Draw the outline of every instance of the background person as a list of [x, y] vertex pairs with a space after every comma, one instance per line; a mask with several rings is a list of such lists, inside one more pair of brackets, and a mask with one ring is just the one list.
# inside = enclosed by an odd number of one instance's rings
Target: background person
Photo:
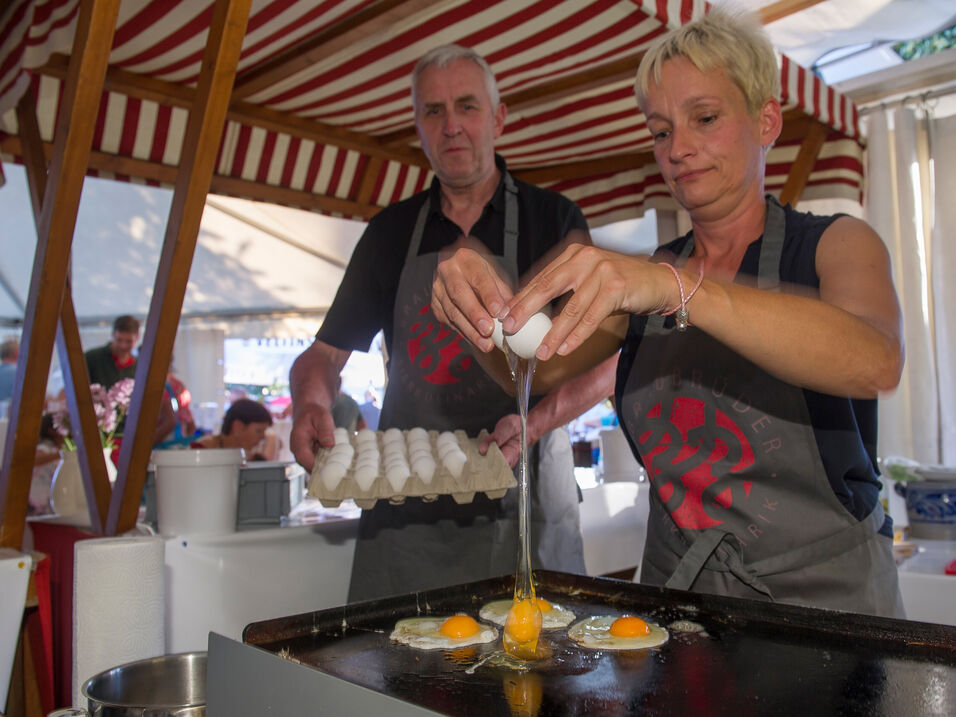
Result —
[[107, 389], [124, 378], [135, 378], [136, 358], [132, 352], [139, 339], [140, 331], [140, 322], [132, 315], [123, 315], [114, 319], [110, 343], [89, 350], [84, 353], [91, 384], [98, 384]]
[[15, 339], [6, 339], [0, 345], [0, 402], [10, 400], [12, 396], [15, 379], [17, 362], [19, 353], [19, 342]]
[[[780, 134], [779, 73], [773, 48], [757, 19], [712, 8], [708, 15], [653, 42], [637, 71], [636, 94], [654, 140], [655, 158], [673, 197], [690, 214], [692, 231], [659, 249], [651, 262], [585, 246], [568, 249], [498, 312], [506, 332], [519, 327], [544, 303], [568, 291], [573, 293], [538, 352], [541, 387], [568, 355], [592, 353], [596, 327], [625, 333], [615, 397], [620, 421], [653, 486], [641, 581], [669, 587], [897, 617], [904, 616], [892, 551], [892, 524], [880, 505], [876, 454], [877, 396], [898, 384], [903, 360], [900, 313], [885, 245], [866, 223], [847, 216], [819, 217], [785, 208], [764, 193], [766, 152]], [[488, 350], [487, 307], [507, 301], [496, 288], [468, 285], [470, 256], [455, 256], [438, 273], [435, 312]], [[463, 308], [448, 298], [468, 295], [477, 304]]]
[[[430, 288], [439, 253], [464, 237], [504, 261], [506, 267], [518, 277], [574, 231], [586, 242], [586, 222], [577, 206], [562, 196], [513, 179], [493, 145], [503, 131], [506, 113], [488, 64], [472, 50], [446, 45], [427, 53], [412, 72], [412, 91], [416, 128], [435, 176], [430, 189], [384, 209], [372, 219], [357, 246], [336, 297], [312, 345], [294, 362], [290, 376], [294, 421], [291, 437], [293, 454], [308, 471], [312, 469], [317, 447], [333, 445], [333, 423], [329, 410], [336, 393], [336, 381], [352, 350], [365, 350], [382, 329], [388, 361], [388, 380], [378, 428], [461, 430], [474, 437], [483, 429], [493, 431], [503, 417], [516, 413], [516, 400], [487, 376], [459, 336], [438, 324], [429, 312]], [[429, 503], [411, 497], [398, 507], [382, 501], [362, 513], [350, 587], [349, 601], [427, 589], [511, 573], [515, 570], [517, 546], [517, 491], [512, 490], [501, 500], [490, 500], [481, 492], [467, 505], [457, 505], [450, 495]], [[559, 422], [547, 426], [536, 415], [532, 464], [533, 566], [584, 573], [583, 550], [569, 438]], [[512, 463], [517, 460], [511, 424], [501, 441]], [[602, 398], [576, 394], [580, 412]]]
[[193, 442], [192, 448], [242, 448], [246, 454], [246, 461], [266, 460], [266, 456], [255, 452], [256, 447], [265, 440], [267, 430], [273, 423], [272, 415], [264, 405], [250, 399], [240, 399], [231, 404], [224, 415], [220, 433], [206, 435]]

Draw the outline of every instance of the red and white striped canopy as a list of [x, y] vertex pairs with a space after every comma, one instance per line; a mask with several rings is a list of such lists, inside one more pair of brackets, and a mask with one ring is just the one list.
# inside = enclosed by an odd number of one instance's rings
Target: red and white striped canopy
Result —
[[[650, 155], [651, 139], [632, 92], [633, 75], [640, 53], [656, 36], [707, 11], [701, 0], [253, 0], [228, 119], [221, 141], [212, 191], [297, 206], [347, 218], [367, 219], [379, 208], [423, 189], [432, 177], [413, 130], [408, 77], [418, 57], [436, 45], [453, 42], [475, 48], [490, 62], [509, 110], [505, 131], [497, 146], [516, 175], [562, 192], [579, 204], [593, 227], [642, 215], [645, 206], [670, 206], [666, 189]], [[213, 0], [124, 0], [121, 5], [91, 158], [90, 174], [171, 187], [211, 19]], [[0, 159], [19, 160], [15, 108], [25, 89], [33, 83], [42, 138], [50, 143], [80, 0], [13, 0], [0, 21]], [[768, 157], [767, 188], [774, 193], [782, 187], [812, 118], [830, 128], [802, 196], [860, 198], [863, 168], [857, 112], [850, 102], [784, 56], [781, 66], [784, 105], [788, 126]]]

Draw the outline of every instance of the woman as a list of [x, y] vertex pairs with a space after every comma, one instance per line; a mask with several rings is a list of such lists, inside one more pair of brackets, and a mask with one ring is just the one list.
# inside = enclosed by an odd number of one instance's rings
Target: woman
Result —
[[878, 236], [863, 222], [846, 216], [818, 217], [784, 208], [764, 193], [765, 155], [782, 130], [778, 69], [771, 44], [756, 19], [716, 11], [655, 41], [637, 72], [636, 93], [654, 139], [654, 156], [675, 200], [689, 213], [693, 231], [660, 248], [650, 260], [579, 246], [569, 248], [514, 297], [470, 254], [461, 251], [438, 267], [432, 308], [484, 351], [490, 350], [491, 310], [497, 309], [506, 334], [522, 326], [529, 316], [554, 298], [572, 292], [538, 351], [538, 371], [539, 389], [564, 378], [563, 357], [584, 352], [592, 363], [600, 359], [597, 336], [625, 332], [615, 393], [619, 419], [654, 485], [641, 581], [682, 589], [899, 617], [903, 616], [892, 552], [892, 525], [880, 507], [876, 455], [876, 396], [897, 386], [903, 362], [900, 313], [886, 250]]
[[195, 448], [242, 448], [245, 452], [248, 460], [265, 460], [267, 456], [252, 451], [261, 443], [267, 439], [266, 432], [273, 422], [272, 416], [265, 406], [251, 399], [238, 399], [232, 403], [224, 416], [220, 434], [209, 434], [190, 444]]

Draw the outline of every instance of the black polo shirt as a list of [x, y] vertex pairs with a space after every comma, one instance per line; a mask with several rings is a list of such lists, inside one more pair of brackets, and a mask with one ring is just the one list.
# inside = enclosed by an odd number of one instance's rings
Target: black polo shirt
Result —
[[[424, 229], [419, 255], [437, 251], [455, 242], [462, 234], [462, 230], [442, 213], [439, 182], [435, 177], [429, 189], [385, 208], [371, 219], [354, 251], [333, 303], [315, 338], [339, 349], [367, 351], [378, 330], [384, 330], [385, 347], [391, 353], [393, 312], [400, 276], [418, 214], [427, 197], [432, 196], [431, 211]], [[588, 230], [582, 211], [572, 201], [556, 193], [515, 179], [519, 219], [517, 258], [519, 274], [525, 272], [552, 247], [561, 242], [572, 229]], [[503, 255], [505, 191], [502, 181], [472, 230], [471, 235], [484, 243], [494, 255]], [[504, 159], [496, 155], [496, 164], [500, 170], [505, 171]]]

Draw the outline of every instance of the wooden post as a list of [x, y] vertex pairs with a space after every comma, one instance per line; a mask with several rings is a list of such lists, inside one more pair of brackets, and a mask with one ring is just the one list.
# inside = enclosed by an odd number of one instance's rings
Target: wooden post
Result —
[[0, 546], [19, 549], [22, 544], [35, 451], [40, 428], [46, 387], [82, 186], [87, 166], [120, 0], [83, 0], [79, 9], [70, 64], [56, 125], [57, 129], [44, 198], [37, 228], [38, 240], [25, 315], [30, 318], [24, 327], [10, 412], [11, 420], [0, 479]]
[[827, 136], [829, 129], [820, 122], [812, 121], [809, 126], [796, 158], [790, 169], [787, 179], [781, 191], [779, 198], [780, 203], [784, 205], [788, 203], [795, 207], [798, 203]]
[[136, 373], [135, 384], [120, 455], [118, 476], [109, 511], [106, 533], [112, 535], [132, 529], [136, 522], [158, 415], [201, 219], [214, 169], [252, 0], [216, 0], [194, 104], [190, 112], [182, 153], [182, 162], [176, 184]]
[[[95, 531], [102, 534], [108, 509], [111, 489], [108, 478], [93, 405], [88, 373], [81, 345], [73, 301], [69, 268], [64, 288], [56, 339], [56, 345], [64, 375], [66, 397], [90, 514], [91, 525]], [[46, 188], [46, 160], [35, 110], [35, 99], [32, 87], [28, 87], [17, 106], [17, 116], [23, 156], [35, 219], [38, 225]]]

